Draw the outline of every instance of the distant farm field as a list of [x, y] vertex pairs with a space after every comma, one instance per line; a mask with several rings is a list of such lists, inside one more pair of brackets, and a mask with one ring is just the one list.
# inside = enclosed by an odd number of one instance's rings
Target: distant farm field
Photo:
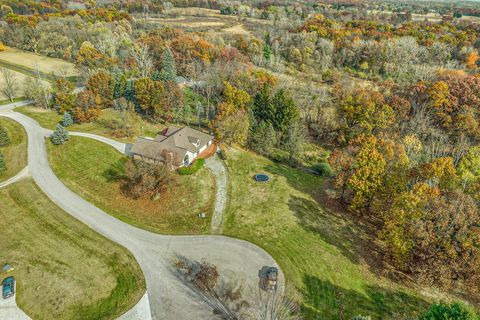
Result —
[[48, 74], [53, 74], [59, 76], [64, 76], [68, 77], [75, 76], [79, 74], [74, 65], [71, 63], [60, 59], [52, 58], [29, 52], [13, 48], [7, 47], [5, 51], [0, 52], [0, 62], [4, 62], [18, 66], [22, 66], [32, 70], [36, 70]]
[[258, 24], [270, 23], [265, 20], [246, 18], [240, 18], [236, 16], [222, 15], [219, 10], [206, 9], [202, 8], [188, 7], [190, 8], [173, 8], [166, 11], [166, 13], [159, 17], [155, 17], [149, 18], [150, 22], [185, 30], [199, 32], [209, 32], [237, 34], [246, 35], [251, 33], [246, 26], [248, 24], [254, 22]]

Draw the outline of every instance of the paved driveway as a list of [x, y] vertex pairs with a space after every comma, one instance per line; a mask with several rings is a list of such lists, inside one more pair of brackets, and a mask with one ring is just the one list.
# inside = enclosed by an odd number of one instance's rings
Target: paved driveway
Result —
[[[30, 319], [21, 309], [17, 307], [16, 302], [16, 296], [13, 296], [7, 299], [3, 299], [1, 295], [0, 296], [0, 319], [11, 320], [30, 320]], [[2, 288], [0, 284], [0, 293]]]
[[195, 260], [205, 259], [217, 265], [224, 280], [239, 283], [246, 287], [258, 287], [258, 272], [265, 266], [278, 266], [271, 256], [260, 248], [248, 242], [221, 236], [170, 236], [155, 234], [132, 226], [114, 218], [80, 197], [69, 189], [55, 176], [48, 163], [45, 145], [45, 137], [49, 134], [49, 130], [41, 128], [36, 121], [22, 114], [11, 111], [11, 108], [3, 106], [0, 110], [0, 114], [17, 121], [24, 126], [28, 135], [28, 160], [30, 173], [36, 182], [49, 198], [65, 211], [101, 234], [122, 245], [132, 252], [143, 270], [146, 279], [148, 296], [153, 319], [189, 320], [194, 319], [216, 319], [210, 308], [196, 298], [188, 288], [172, 273], [172, 266], [176, 256], [183, 256]]

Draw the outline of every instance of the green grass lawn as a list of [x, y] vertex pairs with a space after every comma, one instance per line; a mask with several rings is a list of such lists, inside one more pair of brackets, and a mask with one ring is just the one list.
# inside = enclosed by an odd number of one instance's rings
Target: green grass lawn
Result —
[[[103, 109], [99, 118], [95, 121], [88, 123], [78, 124], [74, 124], [66, 128], [70, 131], [85, 132], [113, 138], [125, 142], [133, 142], [137, 136], [148, 136], [153, 137], [165, 127], [164, 125], [152, 123], [145, 120], [140, 120], [136, 127], [136, 135], [129, 137], [119, 136], [117, 131], [109, 126], [109, 123], [120, 118], [120, 112], [113, 109]], [[41, 108], [29, 106], [15, 108], [15, 110], [32, 118], [38, 122], [42, 127], [54, 130], [56, 126], [63, 118], [63, 116], [52, 110], [46, 110]]]
[[[9, 99], [5, 99], [7, 100], [2, 100], [0, 101], [0, 105], [4, 105], [12, 103]], [[18, 102], [25, 100], [25, 97], [16, 97], [18, 98], [14, 98], [13, 101], [13, 103]]]
[[32, 319], [114, 319], [134, 306], [143, 295], [146, 287], [142, 272], [134, 258], [127, 250], [98, 234], [60, 209], [45, 196], [32, 180], [27, 179], [0, 190], [0, 264], [11, 263], [15, 269], [12, 274], [17, 279], [17, 303]]
[[[159, 200], [141, 199], [135, 200], [125, 196], [121, 190], [121, 185], [117, 177], [122, 174], [126, 158], [113, 148], [100, 142], [91, 139], [78, 137], [71, 137], [67, 143], [61, 146], [54, 146], [51, 142], [47, 144], [50, 164], [55, 173], [68, 187], [81, 196], [112, 215], [126, 222], [154, 232], [172, 234], [203, 234], [209, 232], [215, 190], [213, 176], [207, 169], [203, 168], [195, 174], [190, 176], [178, 176], [178, 185], [170, 187], [168, 192], [162, 195]], [[207, 212], [207, 219], [199, 220], [196, 215], [200, 212]]]
[[14, 121], [4, 117], [0, 117], [0, 126], [5, 128], [10, 139], [10, 144], [6, 147], [0, 148], [0, 150], [5, 157], [7, 167], [7, 171], [0, 172], [0, 182], [8, 179], [14, 176], [24, 168], [27, 164], [27, 136], [25, 131], [21, 125]]
[[[306, 319], [348, 319], [359, 314], [372, 316], [372, 319], [404, 319], [412, 317], [429, 304], [415, 293], [415, 289], [408, 289], [379, 275], [372, 263], [367, 263], [374, 253], [374, 240], [357, 223], [342, 215], [324, 209], [321, 199], [322, 179], [245, 151], [231, 148], [228, 152], [228, 161], [230, 184], [230, 200], [225, 219], [224, 234], [250, 241], [262, 247], [277, 260], [285, 274], [287, 283], [297, 288], [302, 301], [302, 308]], [[254, 182], [253, 176], [257, 173], [265, 173], [271, 176], [271, 181], [267, 183]]]

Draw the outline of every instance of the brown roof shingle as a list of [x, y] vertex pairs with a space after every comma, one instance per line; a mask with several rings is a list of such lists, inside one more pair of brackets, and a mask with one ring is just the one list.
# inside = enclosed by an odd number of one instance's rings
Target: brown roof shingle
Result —
[[138, 138], [132, 148], [131, 153], [137, 155], [158, 161], [165, 161], [164, 156], [166, 152], [172, 152], [174, 155], [174, 162], [178, 165], [182, 162], [185, 157], [187, 151], [193, 153], [197, 152], [211, 140], [213, 139], [213, 136], [188, 127], [180, 128], [174, 127], [170, 127], [153, 139], [145, 138]]

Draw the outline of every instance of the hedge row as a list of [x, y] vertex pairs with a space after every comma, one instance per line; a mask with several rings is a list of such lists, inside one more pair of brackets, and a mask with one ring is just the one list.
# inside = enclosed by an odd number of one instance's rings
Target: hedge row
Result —
[[181, 167], [178, 169], [178, 173], [181, 175], [191, 175], [195, 173], [201, 169], [204, 165], [205, 164], [205, 160], [201, 158], [196, 160], [188, 167]]

